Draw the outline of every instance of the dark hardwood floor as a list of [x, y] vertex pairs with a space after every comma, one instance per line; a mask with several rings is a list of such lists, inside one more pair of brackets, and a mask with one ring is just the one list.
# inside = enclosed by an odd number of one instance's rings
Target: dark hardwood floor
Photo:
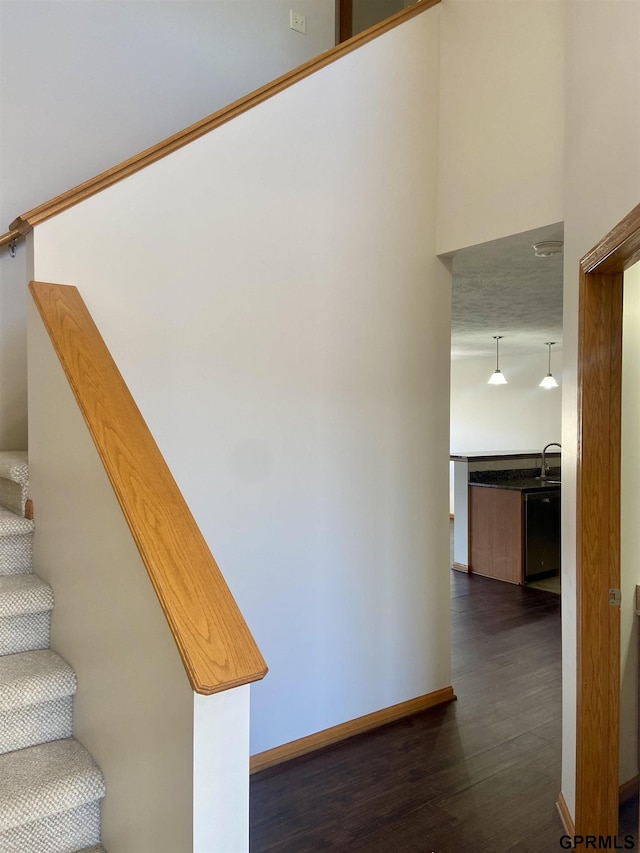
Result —
[[[450, 705], [422, 713], [252, 776], [250, 838], [252, 853], [304, 853], [308, 851], [367, 851], [371, 853], [501, 853], [557, 851], [564, 831], [555, 807], [560, 787], [560, 752], [561, 722], [560, 597], [551, 593], [452, 572], [452, 683], [458, 699]], [[637, 800], [623, 815], [622, 831], [629, 831], [637, 817]]]

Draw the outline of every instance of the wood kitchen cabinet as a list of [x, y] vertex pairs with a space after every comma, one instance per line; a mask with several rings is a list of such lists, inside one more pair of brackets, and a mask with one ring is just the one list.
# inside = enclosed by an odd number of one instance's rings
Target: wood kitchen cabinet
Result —
[[468, 519], [469, 531], [469, 572], [517, 584], [523, 584], [525, 575], [524, 536], [524, 503], [522, 491], [516, 490], [469, 485], [469, 515]]

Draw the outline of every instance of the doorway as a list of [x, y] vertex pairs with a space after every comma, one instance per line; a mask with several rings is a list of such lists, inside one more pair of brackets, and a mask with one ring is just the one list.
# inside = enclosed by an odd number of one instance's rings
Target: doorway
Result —
[[410, 3], [403, 0], [336, 0], [335, 15], [336, 37], [336, 44], [340, 44], [361, 32], [383, 21], [404, 9]]
[[621, 425], [623, 272], [640, 259], [640, 204], [580, 261], [578, 353], [578, 431], [576, 537], [577, 671], [576, 784], [575, 833], [615, 836], [618, 824], [619, 717], [620, 713], [620, 610], [615, 601], [615, 591], [620, 589]]

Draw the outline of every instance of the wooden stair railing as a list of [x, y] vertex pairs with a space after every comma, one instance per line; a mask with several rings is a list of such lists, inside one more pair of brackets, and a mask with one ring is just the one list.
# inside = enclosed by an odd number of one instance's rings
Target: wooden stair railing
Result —
[[76, 287], [31, 281], [30, 290], [78, 404], [125, 517], [177, 645], [193, 690], [202, 694], [211, 694], [261, 679], [267, 672], [266, 664], [212, 555], [170, 471]]
[[23, 238], [24, 234], [18, 230], [10, 230], [0, 235], [0, 249], [5, 247], [9, 247], [14, 244], [19, 240]]
[[36, 225], [54, 216], [161, 159], [263, 102], [319, 70], [426, 10], [439, 4], [441, 0], [418, 0], [412, 5], [407, 7], [394, 15], [328, 50], [309, 61], [181, 131], [91, 179], [34, 208], [18, 217], [11, 223], [10, 228], [26, 235]]

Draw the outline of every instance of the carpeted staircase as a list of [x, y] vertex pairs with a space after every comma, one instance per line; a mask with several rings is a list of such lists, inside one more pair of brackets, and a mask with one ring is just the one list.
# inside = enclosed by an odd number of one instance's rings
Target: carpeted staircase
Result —
[[76, 688], [76, 677], [72, 668], [50, 648], [50, 622], [54, 599], [52, 588], [32, 572], [33, 521], [25, 517], [28, 493], [28, 469], [26, 452], [0, 452], [0, 853], [105, 853], [100, 844], [100, 802], [106, 791], [102, 773], [86, 749], [72, 737], [73, 698]]

